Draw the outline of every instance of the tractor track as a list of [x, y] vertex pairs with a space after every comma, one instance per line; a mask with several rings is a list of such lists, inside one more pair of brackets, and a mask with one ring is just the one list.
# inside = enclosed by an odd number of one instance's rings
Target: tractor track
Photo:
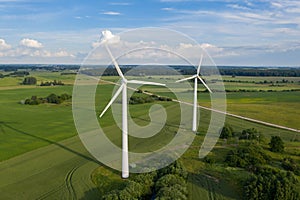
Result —
[[76, 192], [72, 183], [72, 178], [75, 172], [79, 167], [80, 166], [75, 166], [77, 167], [73, 167], [67, 174], [65, 178], [65, 184], [68, 191], [68, 199], [72, 199], [75, 200], [77, 199]]

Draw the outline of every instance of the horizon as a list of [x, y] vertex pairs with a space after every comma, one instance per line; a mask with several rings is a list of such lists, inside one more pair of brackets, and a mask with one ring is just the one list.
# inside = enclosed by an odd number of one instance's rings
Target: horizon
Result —
[[[34, 63], [23, 63], [25, 64], [19, 63], [14, 64], [12, 63], [7, 63], [1, 64], [0, 62], [0, 67], [13, 67], [15, 66], [27, 68], [26, 67], [30, 68], [33, 67], [47, 67], [54, 66], [52, 67], [65, 66], [77, 66], [79, 67], [83, 65], [75, 63], [73, 64], [55, 63], [46, 63], [42, 64]], [[229, 67], [236, 68], [276, 68], [274, 69], [281, 68], [300, 68], [300, 66], [262, 66], [244, 65], [216, 65], [216, 67], [220, 67], [231, 68]], [[180, 67], [196, 67], [192, 65], [180, 64], [150, 64], [121, 64], [119, 65], [122, 69], [122, 67], [126, 67], [131, 66], [129, 67], [146, 66], [161, 66]], [[113, 65], [97, 64], [90, 64], [84, 66], [92, 66], [109, 67], [113, 67]], [[210, 67], [210, 65], [204, 65], [201, 67]]]

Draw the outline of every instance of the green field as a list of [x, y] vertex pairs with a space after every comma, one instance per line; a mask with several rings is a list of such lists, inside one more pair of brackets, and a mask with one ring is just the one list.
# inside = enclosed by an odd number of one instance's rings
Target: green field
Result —
[[[59, 94], [65, 93], [72, 94], [72, 88], [74, 75], [61, 76], [59, 72], [32, 72], [32, 76], [37, 77], [38, 81], [45, 81], [60, 80], [68, 85], [62, 86], [43, 87], [37, 86], [23, 86], [19, 84], [24, 78], [8, 78], [0, 79], [0, 107], [1, 111], [0, 120], [0, 185], [1, 199], [96, 199], [107, 190], [117, 187], [122, 187], [123, 181], [119, 178], [120, 174], [103, 166], [92, 158], [78, 139], [73, 120], [71, 102], [67, 101], [60, 105], [42, 104], [36, 106], [24, 105], [19, 102], [32, 96], [45, 97], [52, 93]], [[198, 158], [198, 152], [208, 127], [210, 112], [206, 110], [200, 109], [200, 117], [199, 135], [195, 139], [192, 145], [180, 159], [189, 172], [188, 187], [191, 199], [216, 199], [240, 199], [242, 195], [241, 186], [236, 184], [237, 180], [247, 176], [247, 172], [232, 169], [217, 165], [208, 165]], [[300, 92], [237, 92], [227, 93], [228, 111], [240, 115], [294, 128], [300, 129], [298, 121], [299, 115], [299, 100]], [[165, 107], [168, 117], [168, 125], [160, 133], [149, 139], [143, 140], [130, 137], [130, 151], [143, 152], [159, 149], [171, 140], [178, 129], [179, 116], [178, 103], [170, 102], [158, 102]], [[268, 139], [275, 135], [279, 136], [286, 142], [286, 155], [269, 154], [275, 159], [280, 159], [284, 156], [292, 156], [300, 164], [299, 153], [299, 133], [283, 130], [230, 117], [226, 117], [226, 123], [231, 125], [235, 131], [239, 132], [247, 128], [255, 128]], [[115, 125], [110, 111], [99, 121], [107, 135], [115, 144], [120, 145], [121, 130]], [[139, 104], [128, 106], [133, 119], [137, 124], [144, 125], [149, 124], [148, 110], [152, 104]], [[96, 105], [97, 115], [101, 112], [111, 96], [113, 85], [102, 84], [97, 88]], [[210, 155], [214, 156], [220, 161], [227, 151], [237, 145], [236, 140], [228, 141], [228, 145], [221, 139]], [[162, 88], [148, 86], [141, 89], [165, 96], [173, 96], [170, 92]], [[209, 106], [209, 94], [199, 92], [199, 105]], [[104, 77], [110, 81], [117, 81], [116, 77]], [[160, 80], [163, 77], [152, 77], [151, 81]], [[265, 78], [252, 78], [256, 81], [265, 80]], [[294, 82], [293, 87], [297, 88], [297, 81], [292, 78]], [[165, 80], [170, 81], [176, 80], [176, 76]], [[184, 88], [178, 88], [178, 91], [186, 92]], [[277, 80], [270, 77], [268, 81]], [[225, 87], [232, 87], [226, 83]], [[260, 87], [267, 87], [262, 83]]]

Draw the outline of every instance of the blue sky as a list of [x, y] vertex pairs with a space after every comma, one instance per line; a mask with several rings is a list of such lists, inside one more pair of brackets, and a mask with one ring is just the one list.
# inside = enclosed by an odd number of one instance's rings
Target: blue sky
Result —
[[208, 0], [145, 0], [112, 1], [92, 0], [88, 1], [70, 0], [65, 1], [53, 0], [0, 0], [0, 63], [81, 63], [82, 59], [92, 50], [92, 44], [99, 39], [102, 30], [109, 29], [115, 34], [132, 28], [147, 27], [159, 27], [173, 29], [184, 33], [192, 37], [200, 44], [209, 44], [210, 49], [214, 52], [212, 56], [218, 65], [245, 65], [268, 66], [300, 66], [300, 1], [296, 0]]

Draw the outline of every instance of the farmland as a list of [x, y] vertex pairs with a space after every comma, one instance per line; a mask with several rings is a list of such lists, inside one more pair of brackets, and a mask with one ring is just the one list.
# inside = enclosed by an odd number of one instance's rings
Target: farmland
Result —
[[[18, 198], [29, 199], [53, 199], [63, 197], [67, 199], [95, 199], [105, 192], [103, 188], [123, 187], [123, 180], [119, 179], [119, 173], [102, 166], [86, 151], [79, 139], [73, 122], [71, 101], [67, 101], [59, 105], [45, 104], [33, 106], [20, 104], [20, 101], [35, 95], [44, 97], [52, 93], [59, 95], [65, 93], [71, 94], [75, 75], [69, 75], [61, 76], [60, 72], [32, 72], [31, 76], [37, 77], [38, 83], [45, 81], [61, 80], [67, 85], [61, 86], [21, 86], [22, 78], [16, 77], [11, 77], [0, 79], [0, 107], [1, 111], [0, 122], [0, 175], [1, 179], [0, 186], [1, 197], [5, 199], [14, 199]], [[290, 82], [278, 87], [262, 83], [263, 84], [248, 83], [252, 80], [259, 82], [266, 80], [275, 82], [284, 79], [280, 77], [223, 77], [229, 81], [233, 79], [238, 82], [225, 82], [226, 89], [261, 89], [261, 92], [227, 92], [228, 111], [237, 114], [277, 124], [299, 129], [299, 91], [288, 92], [282, 90], [293, 89], [299, 89], [299, 78], [284, 78]], [[209, 124], [210, 111], [201, 109], [199, 132], [192, 145], [180, 159], [189, 173], [188, 184], [190, 199], [197, 199], [200, 195], [204, 199], [240, 199], [242, 193], [241, 188], [237, 183], [240, 178], [250, 176], [246, 170], [233, 168], [222, 165], [222, 158], [238, 144], [236, 137], [224, 142], [221, 138], [210, 155], [217, 161], [213, 164], [208, 164], [198, 158], [198, 152]], [[230, 124], [236, 133], [248, 128], [255, 128], [269, 140], [273, 136], [279, 136], [285, 141], [286, 149], [285, 154], [276, 154], [268, 151], [267, 143], [262, 144], [264, 150], [277, 162], [287, 156], [292, 156], [299, 164], [299, 134], [290, 131], [282, 130], [226, 116], [226, 124]], [[155, 137], [142, 141], [130, 137], [130, 150], [141, 152], [158, 149], [166, 144], [174, 136], [167, 131], [176, 131], [178, 127], [164, 129]], [[110, 111], [100, 122], [104, 128], [107, 135], [115, 144], [120, 145], [121, 131], [113, 121]], [[148, 109], [152, 104], [144, 104], [130, 105], [129, 109], [134, 121], [138, 124], [145, 125], [149, 122]], [[113, 85], [103, 84], [98, 87], [96, 97], [96, 108], [97, 114], [101, 112], [111, 96]], [[178, 124], [178, 104], [173, 102], [159, 102], [167, 110], [169, 124]], [[171, 93], [163, 88], [148, 87], [140, 88], [159, 95], [172, 97]], [[209, 94], [204, 92], [198, 92], [199, 105], [209, 106]], [[117, 77], [105, 77], [105, 80], [116, 81]], [[152, 81], [159, 80], [163, 77], [152, 77]], [[175, 81], [177, 77], [172, 77], [165, 81]], [[278, 92], [266, 92], [275, 87]], [[186, 92], [182, 87], [179, 91]], [[97, 184], [101, 189], [96, 188]], [[239, 79], [243, 83], [238, 83]]]

